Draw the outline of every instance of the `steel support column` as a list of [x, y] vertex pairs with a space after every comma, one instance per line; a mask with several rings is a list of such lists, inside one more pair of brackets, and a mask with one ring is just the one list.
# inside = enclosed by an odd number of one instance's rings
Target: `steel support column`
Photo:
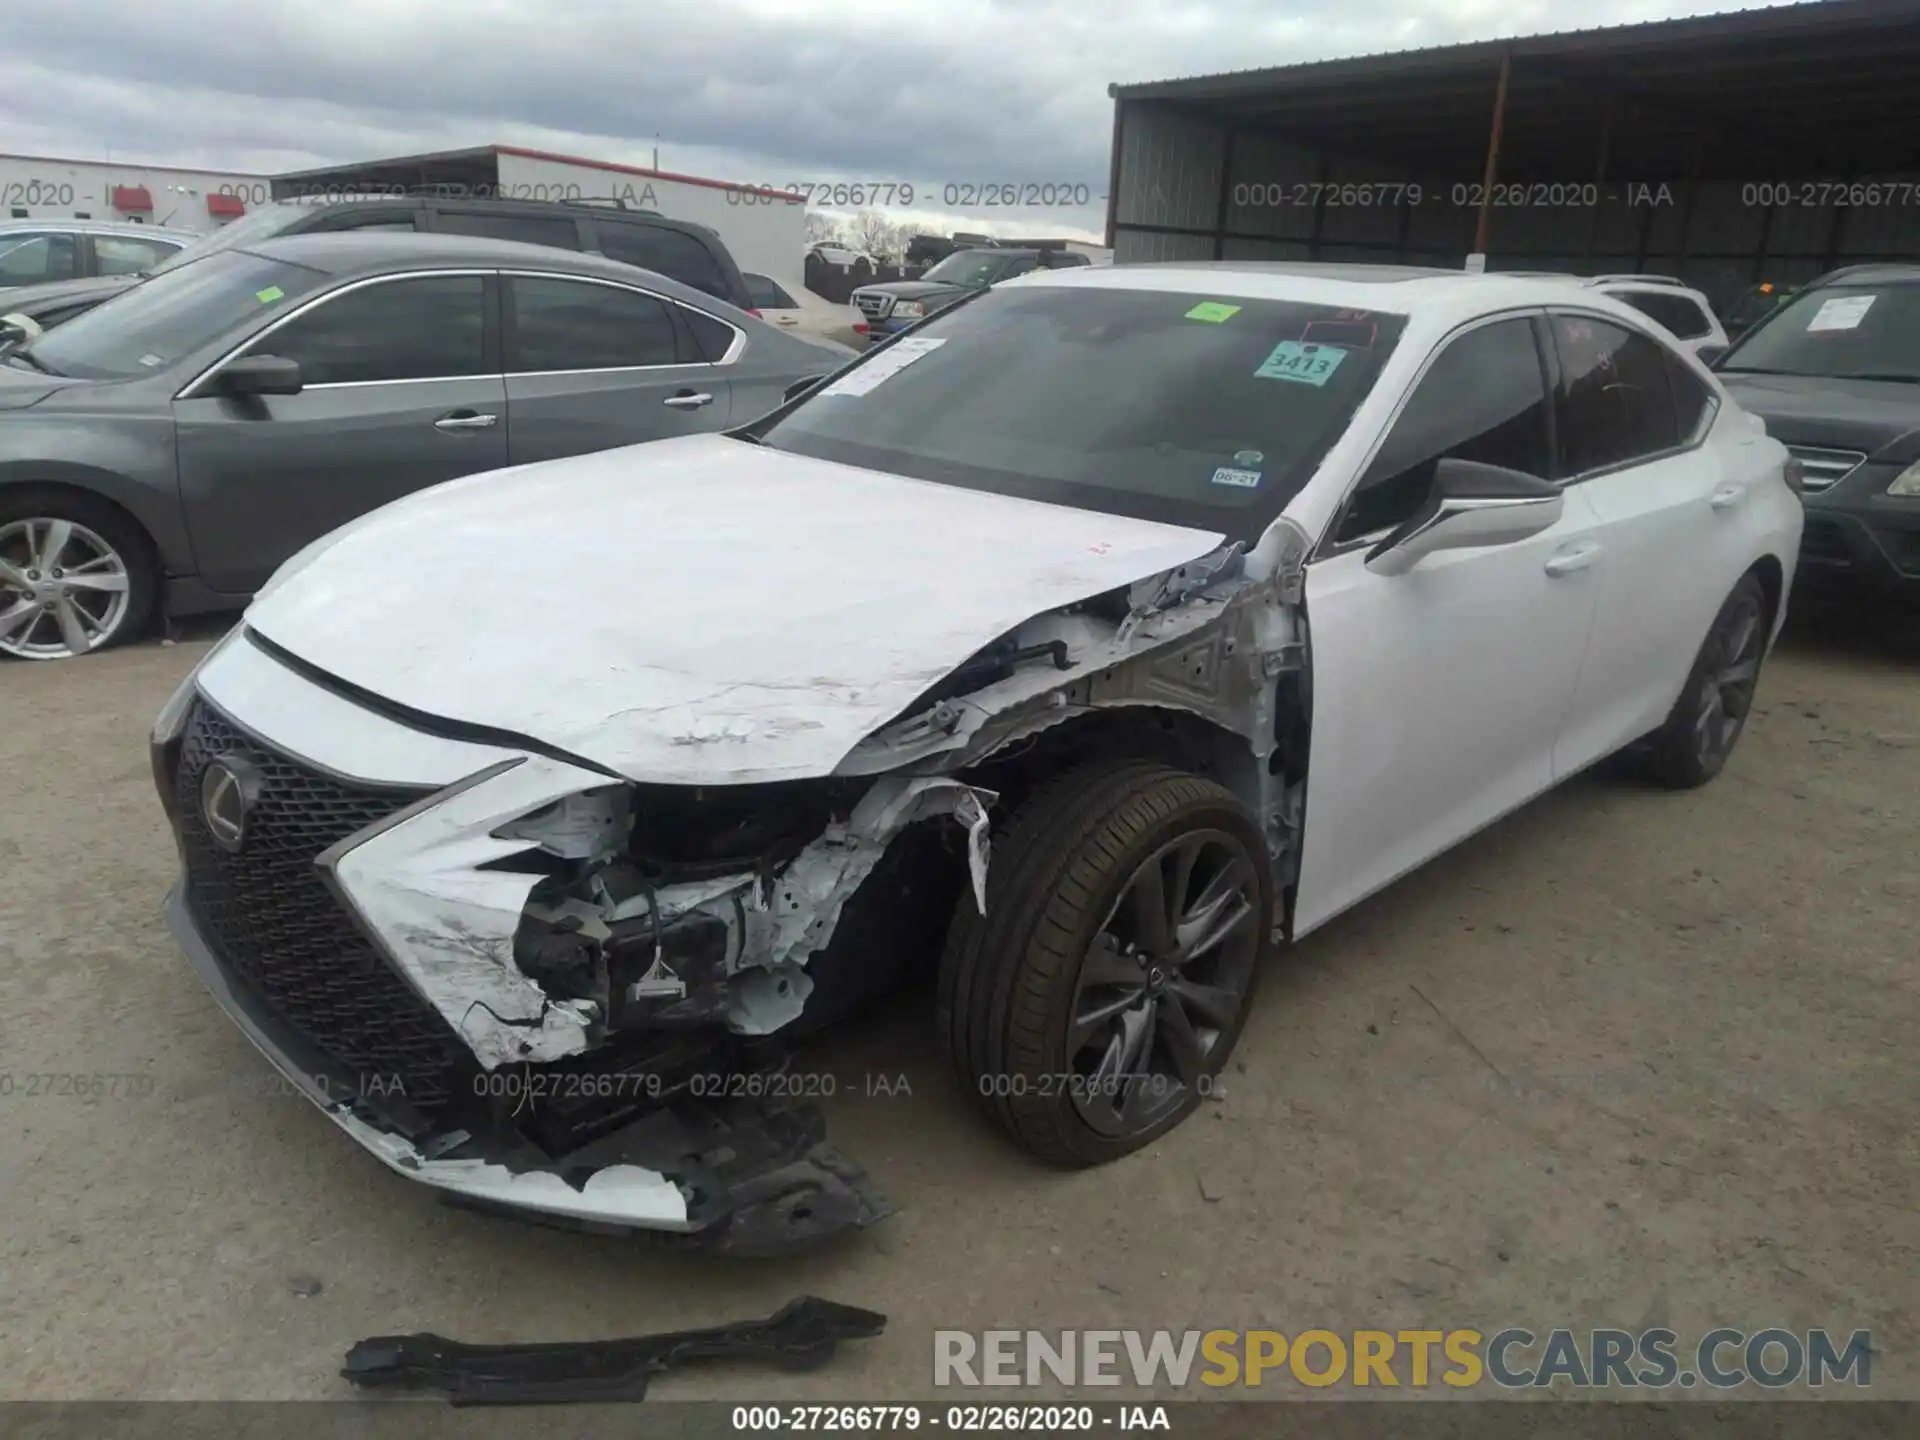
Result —
[[1474, 252], [1483, 256], [1488, 253], [1491, 209], [1498, 170], [1498, 161], [1504, 123], [1511, 69], [1511, 51], [1503, 49], [1483, 181], [1483, 196], [1476, 227]]

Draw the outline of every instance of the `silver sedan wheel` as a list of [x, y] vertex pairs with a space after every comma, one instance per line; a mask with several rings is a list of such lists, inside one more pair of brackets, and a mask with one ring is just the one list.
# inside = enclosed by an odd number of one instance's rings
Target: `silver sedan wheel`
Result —
[[126, 561], [100, 534], [77, 522], [54, 518], [27, 518], [0, 526], [0, 653], [26, 659], [60, 659], [83, 654], [109, 643], [123, 626], [130, 604], [130, 578]]

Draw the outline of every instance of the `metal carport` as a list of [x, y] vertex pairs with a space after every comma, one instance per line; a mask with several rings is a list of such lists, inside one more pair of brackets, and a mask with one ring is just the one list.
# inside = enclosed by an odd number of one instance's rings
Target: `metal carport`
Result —
[[1911, 0], [1824, 0], [1766, 9], [1108, 88], [1116, 103], [1106, 236], [1119, 262], [1194, 258], [1327, 259], [1459, 265], [1484, 252], [1488, 268], [1680, 274], [1722, 304], [1760, 280], [1794, 283], [1851, 260], [1920, 257], [1920, 5]]

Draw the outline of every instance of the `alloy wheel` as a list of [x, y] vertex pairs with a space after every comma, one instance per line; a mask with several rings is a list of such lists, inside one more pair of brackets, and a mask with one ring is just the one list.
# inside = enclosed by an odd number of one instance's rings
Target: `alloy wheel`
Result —
[[1727, 758], [1750, 713], [1764, 647], [1762, 612], [1759, 602], [1749, 597], [1723, 614], [1714, 639], [1715, 661], [1702, 683], [1694, 725], [1696, 752], [1702, 763], [1714, 769]]
[[0, 653], [26, 659], [62, 659], [87, 653], [110, 642], [125, 622], [130, 602], [131, 581], [126, 561], [99, 533], [75, 521], [46, 517], [17, 520], [0, 527]]
[[1068, 1024], [1066, 1055], [1073, 1074], [1061, 1078], [1082, 1120], [1102, 1135], [1121, 1137], [1147, 1131], [1210, 1081], [1248, 993], [1261, 941], [1253, 858], [1238, 838], [1218, 829], [1180, 835], [1150, 856], [1130, 875], [1080, 966]]

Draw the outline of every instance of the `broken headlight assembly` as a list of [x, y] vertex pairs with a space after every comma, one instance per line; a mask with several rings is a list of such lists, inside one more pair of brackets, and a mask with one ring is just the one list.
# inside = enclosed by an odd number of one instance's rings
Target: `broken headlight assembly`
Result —
[[[496, 864], [539, 870], [513, 942], [513, 962], [554, 1000], [580, 1002], [601, 1019], [606, 1036], [716, 1028], [737, 1036], [764, 1036], [796, 1020], [817, 986], [808, 958], [830, 948], [847, 906], [910, 826], [945, 814], [959, 819], [964, 830], [944, 831], [955, 851], [943, 868], [954, 877], [985, 869], [986, 807], [993, 797], [951, 779], [890, 777], [877, 781], [816, 780], [735, 787], [614, 786], [567, 797], [499, 829], [496, 838], [524, 840], [535, 848]], [[907, 844], [892, 864], [899, 868], [925, 848]], [[909, 887], [906, 875], [888, 875], [888, 894]]]

